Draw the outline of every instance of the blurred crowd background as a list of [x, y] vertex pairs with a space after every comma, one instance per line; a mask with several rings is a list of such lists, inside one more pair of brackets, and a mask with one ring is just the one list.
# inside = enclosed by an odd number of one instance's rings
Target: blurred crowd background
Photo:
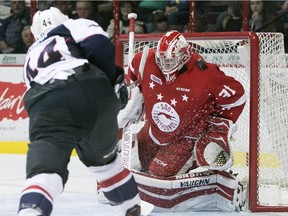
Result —
[[[133, 12], [137, 13], [137, 19], [135, 25], [135, 34], [142, 34], [163, 33], [174, 29], [183, 32], [189, 32], [190, 1], [186, 0], [165, 1], [145, 0], [140, 1], [132, 0], [130, 1], [118, 1], [119, 5], [119, 34], [127, 34], [129, 30], [129, 23], [128, 14]], [[31, 4], [30, 0], [2, 0], [0, 3], [0, 53], [26, 53], [33, 40], [31, 36], [30, 26], [31, 22], [30, 15]], [[242, 7], [243, 1], [193, 1], [196, 3], [195, 32], [220, 32], [243, 31], [243, 18]], [[114, 24], [113, 0], [99, 1], [85, 1], [79, 0], [70, 1], [66, 0], [60, 1], [46, 0], [40, 0], [36, 2], [36, 9], [41, 11], [53, 6], [58, 8], [72, 19], [84, 18], [96, 21], [108, 34], [113, 43], [115, 35], [114, 30]], [[262, 32], [281, 32], [284, 34], [285, 48], [285, 52], [288, 53], [288, 0], [276, 1], [249, 0], [248, 15], [249, 31]]]

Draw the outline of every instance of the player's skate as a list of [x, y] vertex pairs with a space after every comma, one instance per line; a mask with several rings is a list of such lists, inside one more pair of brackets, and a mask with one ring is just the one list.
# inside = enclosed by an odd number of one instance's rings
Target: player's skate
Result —
[[97, 201], [101, 204], [109, 204], [109, 201], [105, 196], [103, 192], [97, 182]]
[[[137, 205], [138, 206], [134, 206], [134, 207], [127, 210], [126, 216], [139, 216], [137, 215], [147, 216], [153, 210], [154, 206], [154, 205], [147, 202], [141, 200], [141, 207]], [[109, 201], [105, 196], [102, 190], [98, 187], [97, 190], [97, 199], [99, 203], [103, 204], [107, 204], [111, 203]], [[136, 213], [139, 211], [142, 213], [138, 214]], [[140, 210], [141, 208], [141, 211]]]
[[141, 207], [139, 205], [135, 205], [135, 206], [127, 210], [126, 215], [127, 216], [140, 216], [141, 214]]
[[38, 211], [32, 208], [25, 208], [27, 209], [23, 209], [20, 211], [19, 212], [17, 215], [18, 216], [45, 216]]

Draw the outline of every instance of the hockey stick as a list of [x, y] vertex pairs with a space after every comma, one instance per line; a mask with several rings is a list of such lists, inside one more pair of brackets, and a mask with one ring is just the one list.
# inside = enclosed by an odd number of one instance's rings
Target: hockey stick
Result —
[[[132, 151], [133, 139], [134, 125], [133, 123], [128, 126], [123, 128], [122, 134], [121, 151], [121, 159], [122, 163], [127, 169], [131, 169], [131, 159]], [[143, 75], [144, 69], [146, 62], [148, 56], [149, 48], [148, 46], [145, 46], [143, 50], [140, 62], [139, 69], [139, 76], [140, 76], [138, 80], [142, 80], [141, 79]], [[140, 83], [134, 82], [133, 84], [129, 86], [130, 89], [135, 87], [135, 86], [139, 84]]]
[[[131, 126], [125, 127], [124, 127], [122, 132], [121, 153], [121, 159], [122, 165], [128, 169], [131, 169], [131, 160], [132, 150], [133, 140], [134, 124], [129, 125]], [[135, 34], [134, 30], [135, 24], [135, 19], [137, 18], [137, 14], [133, 13], [129, 13], [128, 16], [130, 22], [129, 37], [129, 46], [128, 61], [128, 65], [130, 65], [131, 61], [134, 56], [134, 38]], [[141, 215], [145, 216], [149, 214], [154, 208], [154, 205], [145, 201], [141, 200]], [[142, 77], [146, 61], [148, 54], [148, 46], [144, 48], [139, 67], [140, 77], [141, 80], [141, 76]], [[130, 89], [136, 86], [129, 86]]]
[[142, 77], [144, 72], [144, 69], [148, 55], [149, 50], [149, 46], [147, 45], [146, 45], [143, 50], [142, 53], [141, 59], [139, 67], [140, 79], [140, 81]]
[[135, 30], [134, 32], [135, 26], [135, 21], [137, 18], [137, 14], [135, 13], [130, 13], [129, 15], [128, 13], [129, 23], [130, 21], [129, 26], [129, 44], [128, 59], [128, 63], [129, 65], [134, 55], [134, 44]]
[[[123, 128], [122, 134], [121, 151], [121, 161], [123, 166], [128, 169], [131, 169], [131, 156], [133, 137], [133, 131], [132, 133], [133, 128], [133, 124], [131, 125]], [[131, 14], [128, 14], [129, 22], [129, 42], [128, 61], [128, 65], [130, 65], [130, 63], [134, 55], [134, 38], [135, 34], [134, 29], [135, 25], [135, 21], [137, 18], [137, 14], [133, 13], [129, 13]]]
[[[124, 127], [122, 132], [121, 153], [121, 161], [123, 165], [124, 166], [128, 169], [131, 169], [131, 154], [132, 150], [133, 138], [134, 125], [132, 124], [127, 127]], [[134, 29], [135, 25], [135, 21], [137, 18], [137, 14], [133, 13], [127, 14], [130, 21], [129, 36], [129, 42], [128, 61], [128, 65], [130, 64], [132, 59], [134, 56], [134, 38], [135, 34]], [[141, 59], [139, 67], [139, 71], [140, 75], [139, 79], [140, 81], [143, 74], [143, 73], [146, 61], [148, 55], [149, 47], [145, 46], [143, 50]], [[135, 86], [139, 84], [139, 83], [134, 82], [133, 84], [128, 87], [131, 89], [135, 87]]]
[[149, 46], [147, 45], [146, 45], [143, 50], [142, 53], [142, 54], [139, 66], [139, 77], [137, 81], [130, 84], [129, 87], [130, 89], [135, 87], [140, 84], [139, 83], [139, 82], [142, 78], [144, 71], [144, 69], [148, 55], [149, 50]]

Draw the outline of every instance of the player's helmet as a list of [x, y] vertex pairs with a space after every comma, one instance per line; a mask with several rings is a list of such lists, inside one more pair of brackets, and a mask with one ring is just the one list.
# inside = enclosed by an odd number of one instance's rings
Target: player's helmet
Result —
[[32, 23], [31, 27], [31, 31], [33, 35], [36, 40], [48, 33], [51, 30], [56, 27], [60, 25], [64, 22], [69, 19], [68, 16], [64, 15], [59, 9], [54, 7], [50, 7], [49, 9], [43, 11], [39, 11], [34, 14]]
[[171, 83], [175, 80], [176, 76], [181, 68], [190, 60], [191, 56], [190, 46], [189, 44], [182, 34], [177, 31], [170, 31], [165, 34], [159, 41], [157, 45], [156, 53], [155, 54], [156, 62], [158, 66], [161, 70], [165, 77], [167, 83]]

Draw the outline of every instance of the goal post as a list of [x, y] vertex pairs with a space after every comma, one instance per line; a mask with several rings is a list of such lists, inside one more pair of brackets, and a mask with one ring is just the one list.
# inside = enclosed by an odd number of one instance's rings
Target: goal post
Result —
[[[225, 32], [210, 32], [208, 33], [183, 33], [186, 39], [193, 44], [194, 51], [200, 54], [209, 62], [216, 63], [224, 73], [240, 81], [244, 87], [247, 99], [247, 103], [237, 122], [237, 131], [233, 136], [232, 149], [234, 156], [234, 163], [232, 170], [237, 173], [240, 180], [248, 189], [247, 199], [249, 203], [249, 209], [253, 212], [288, 212], [288, 73], [285, 58], [283, 33]], [[139, 35], [135, 34], [134, 53], [141, 52], [147, 44], [150, 48], [156, 48], [157, 43], [162, 34], [147, 34]], [[116, 42], [116, 63], [127, 68], [128, 60], [128, 35], [120, 35]]]

